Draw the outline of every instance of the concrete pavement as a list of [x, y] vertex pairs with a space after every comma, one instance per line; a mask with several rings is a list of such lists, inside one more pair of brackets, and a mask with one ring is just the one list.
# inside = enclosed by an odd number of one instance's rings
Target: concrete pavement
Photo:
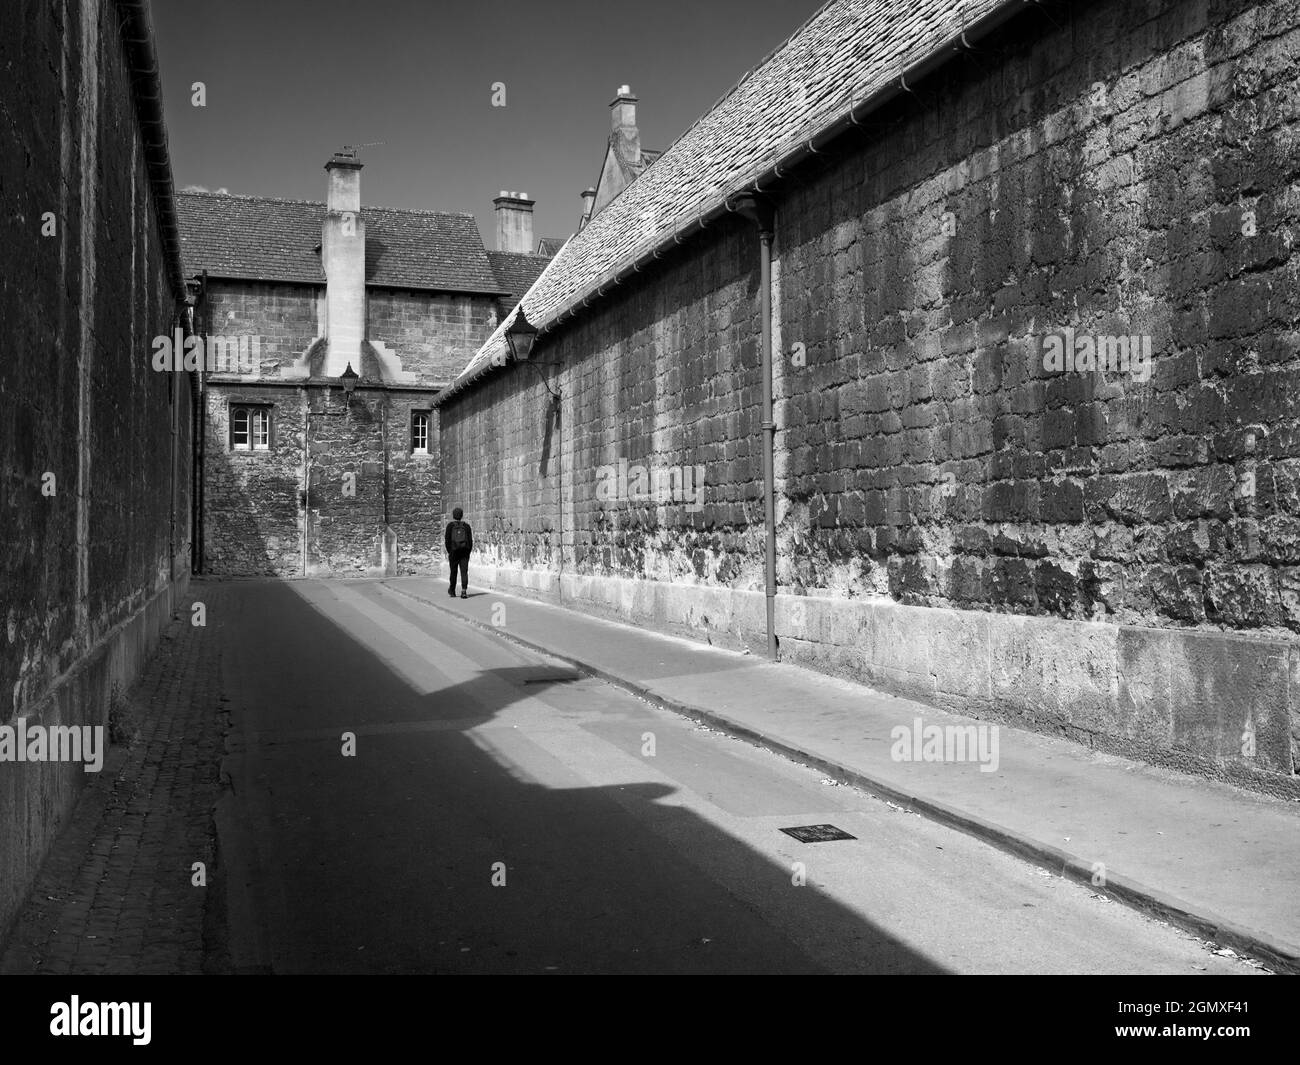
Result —
[[1087, 751], [1075, 744], [1005, 727], [999, 729], [999, 768], [985, 773], [976, 762], [896, 761], [893, 729], [972, 724], [968, 719], [820, 674], [600, 619], [492, 590], [464, 600], [447, 598], [444, 578], [398, 578], [386, 586], [523, 644], [556, 655], [582, 669], [672, 709], [784, 754], [947, 825], [951, 825], [1236, 950], [1251, 954], [1284, 971], [1300, 971], [1300, 912], [1295, 893], [1300, 880], [1300, 809], [1293, 803]]

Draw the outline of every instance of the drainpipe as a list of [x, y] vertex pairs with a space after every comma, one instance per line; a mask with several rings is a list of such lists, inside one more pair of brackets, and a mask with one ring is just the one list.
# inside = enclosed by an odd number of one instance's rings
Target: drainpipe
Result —
[[389, 444], [388, 438], [389, 395], [385, 390], [380, 397], [381, 433], [381, 443], [383, 459], [383, 526], [381, 534], [381, 560], [384, 564], [384, 576], [387, 577], [391, 567], [393, 577], [397, 575], [396, 551], [389, 557], [388, 552], [390, 541], [396, 548], [395, 539], [391, 532], [390, 501]]
[[[177, 444], [179, 389], [178, 384], [179, 376], [173, 369], [168, 375], [170, 426], [168, 483], [169, 484], [168, 588], [169, 606], [175, 607], [175, 578], [176, 500]], [[187, 337], [192, 331], [179, 305], [172, 318], [171, 331], [173, 337], [179, 327]]]
[[303, 405], [304, 421], [303, 446], [303, 467], [304, 473], [303, 488], [300, 495], [303, 509], [303, 528], [301, 542], [301, 576], [305, 578], [308, 574], [308, 557], [310, 514], [310, 428], [311, 424], [310, 393], [308, 388], [304, 386], [303, 393], [304, 401]]
[[196, 412], [192, 429], [195, 453], [195, 473], [193, 490], [195, 497], [192, 537], [192, 570], [201, 575], [205, 572], [206, 468], [206, 437], [207, 417], [206, 359], [207, 343], [210, 332], [210, 308], [208, 286], [208, 273], [205, 268], [201, 274], [201, 287], [196, 303], [196, 317], [204, 355], [197, 373]]
[[557, 586], [559, 604], [563, 606], [564, 546], [563, 542], [564, 530], [563, 486], [563, 422], [560, 398], [557, 394], [553, 402], [557, 434], [557, 472], [559, 523], [558, 537], [559, 553], [559, 570]]
[[759, 195], [742, 197], [735, 210], [757, 224], [760, 243], [760, 296], [762, 397], [761, 420], [763, 459], [765, 529], [765, 592], [767, 656], [774, 661], [778, 659], [775, 625], [776, 569], [776, 546], [774, 468], [773, 369], [772, 346], [771, 265], [774, 230], [774, 211], [771, 201]]
[[381, 394], [381, 438], [383, 454], [383, 519], [386, 533], [391, 522], [390, 511], [390, 482], [388, 428], [388, 420], [390, 411], [388, 394], [385, 392]]

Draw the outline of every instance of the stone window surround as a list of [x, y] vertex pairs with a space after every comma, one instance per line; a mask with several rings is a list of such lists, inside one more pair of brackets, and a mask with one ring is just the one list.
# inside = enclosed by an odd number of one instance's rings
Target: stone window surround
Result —
[[[229, 402], [229, 424], [227, 436], [227, 448], [232, 453], [269, 453], [275, 449], [274, 429], [275, 419], [273, 415], [274, 404], [265, 403]], [[235, 444], [235, 421], [238, 412], [246, 412], [250, 414], [263, 413], [266, 418], [266, 446], [257, 446], [252, 440], [253, 423], [250, 418], [248, 429], [249, 435], [249, 443], [243, 446]]]
[[[432, 419], [432, 411], [428, 409], [417, 409], [410, 410], [410, 453], [412, 457], [423, 458], [432, 456], [429, 448], [431, 441]], [[419, 418], [423, 418], [423, 447], [416, 446], [420, 435], [417, 431], [418, 422]]]

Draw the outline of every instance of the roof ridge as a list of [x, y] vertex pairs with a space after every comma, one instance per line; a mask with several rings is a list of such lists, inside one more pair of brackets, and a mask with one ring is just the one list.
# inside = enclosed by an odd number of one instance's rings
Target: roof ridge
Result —
[[[326, 207], [326, 200], [310, 200], [249, 194], [221, 193], [208, 190], [181, 190], [176, 195], [183, 196], [199, 196], [225, 200], [230, 199]], [[471, 218], [476, 217], [473, 212], [397, 207], [374, 204], [362, 204], [362, 211], [377, 210], [436, 216], [450, 216]]]
[[427, 215], [464, 217], [473, 218], [477, 216], [472, 212], [414, 208], [394, 207], [383, 205], [368, 205], [362, 204], [362, 211], [371, 210], [378, 210]]
[[725, 101], [731, 97], [756, 73], [763, 68], [784, 48], [788, 45], [828, 8], [840, 0], [824, 0], [821, 6], [807, 18], [791, 33], [745, 73], [727, 90], [707, 108], [680, 134], [669, 143], [667, 147], [658, 153], [661, 157], [669, 152], [672, 148], [719, 108]]
[[176, 195], [181, 196], [201, 196], [225, 200], [229, 199], [248, 200], [255, 200], [267, 202], [319, 206], [325, 206], [325, 201], [309, 200], [247, 194], [223, 193], [206, 190], [181, 190]]

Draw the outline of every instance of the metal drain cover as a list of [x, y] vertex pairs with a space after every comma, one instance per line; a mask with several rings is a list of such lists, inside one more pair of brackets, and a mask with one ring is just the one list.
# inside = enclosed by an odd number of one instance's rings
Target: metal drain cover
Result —
[[856, 837], [835, 826], [828, 824], [802, 826], [779, 829], [783, 832], [804, 843], [810, 843], [843, 840], [854, 840]]

